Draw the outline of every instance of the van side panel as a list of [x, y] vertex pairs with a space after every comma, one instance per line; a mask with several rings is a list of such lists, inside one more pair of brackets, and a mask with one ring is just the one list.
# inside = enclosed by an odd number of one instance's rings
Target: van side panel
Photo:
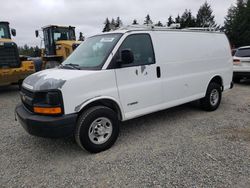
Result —
[[206, 90], [209, 83], [212, 78], [217, 75], [221, 77], [223, 81], [224, 88], [228, 89], [232, 80], [232, 58], [230, 53], [230, 49], [228, 41], [224, 34], [218, 33], [186, 32], [160, 32], [152, 32], [151, 34], [153, 41], [156, 58], [156, 62], [161, 66], [163, 93], [165, 100], [165, 104], [170, 103], [174, 105], [182, 104], [182, 103], [201, 98], [205, 96]]

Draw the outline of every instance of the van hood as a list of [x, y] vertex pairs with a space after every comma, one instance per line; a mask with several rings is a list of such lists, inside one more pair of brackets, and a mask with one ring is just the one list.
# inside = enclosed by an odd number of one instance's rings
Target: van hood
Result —
[[30, 90], [35, 91], [47, 90], [56, 89], [61, 89], [65, 83], [69, 80], [85, 76], [92, 74], [93, 74], [97, 71], [81, 70], [74, 70], [62, 69], [58, 69], [54, 68], [56, 69], [49, 69], [42, 71], [38, 72], [27, 77], [23, 82], [22, 86]]

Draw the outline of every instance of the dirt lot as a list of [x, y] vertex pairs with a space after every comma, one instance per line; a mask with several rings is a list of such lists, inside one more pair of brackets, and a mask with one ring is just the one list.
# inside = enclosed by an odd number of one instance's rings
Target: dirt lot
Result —
[[249, 187], [250, 183], [250, 82], [245, 82], [237, 85], [231, 90], [223, 94], [222, 104], [217, 111], [208, 113], [200, 110], [196, 104], [188, 104], [153, 114], [123, 123], [121, 127], [121, 133], [115, 145], [107, 151], [97, 154], [90, 154], [78, 147], [72, 138], [58, 139], [49, 139], [39, 138], [28, 135], [18, 123], [14, 121], [14, 109], [19, 100], [18, 92], [16, 87], [0, 88], [0, 183], [0, 187], [129, 187]]

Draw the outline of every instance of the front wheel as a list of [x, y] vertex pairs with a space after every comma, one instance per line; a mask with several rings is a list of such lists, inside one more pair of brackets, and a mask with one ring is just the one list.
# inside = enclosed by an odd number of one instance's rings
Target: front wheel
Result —
[[222, 94], [221, 87], [219, 84], [215, 83], [210, 83], [207, 89], [205, 97], [201, 99], [201, 106], [204, 110], [208, 111], [212, 111], [216, 110], [219, 106], [221, 101]]
[[79, 118], [76, 126], [75, 135], [76, 142], [77, 142], [79, 146], [83, 148], [92, 153], [97, 153], [105, 150], [111, 147], [115, 142], [116, 141], [119, 134], [119, 121], [117, 117], [117, 114], [111, 109], [107, 107], [103, 106], [96, 106], [90, 108], [83, 113]]

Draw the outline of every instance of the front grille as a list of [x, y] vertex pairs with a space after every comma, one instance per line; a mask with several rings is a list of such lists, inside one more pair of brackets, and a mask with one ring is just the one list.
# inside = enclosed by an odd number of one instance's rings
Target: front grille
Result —
[[20, 92], [21, 98], [23, 104], [29, 111], [33, 112], [33, 105], [34, 93], [22, 87]]
[[17, 47], [15, 43], [9, 42], [11, 43], [4, 43], [4, 45], [2, 46], [0, 46], [0, 67], [5, 67], [16, 68], [20, 67], [20, 62], [19, 55]]

